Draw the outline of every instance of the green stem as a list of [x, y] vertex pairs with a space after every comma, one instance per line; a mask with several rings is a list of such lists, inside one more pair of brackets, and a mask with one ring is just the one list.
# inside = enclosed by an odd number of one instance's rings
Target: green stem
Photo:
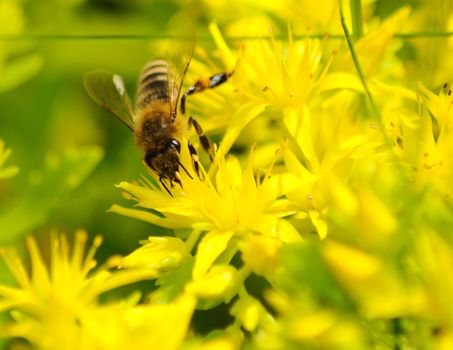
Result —
[[401, 342], [401, 338], [404, 334], [404, 329], [402, 325], [402, 320], [399, 318], [394, 318], [392, 321], [393, 332], [394, 336], [394, 349], [396, 350], [400, 350], [402, 349]]
[[[154, 34], [120, 35], [116, 34], [106, 35], [95, 35], [47, 34], [31, 34], [9, 35], [0, 35], [0, 41], [33, 41], [37, 40], [54, 41], [66, 40], [71, 41], [89, 41], [93, 40], [106, 41], [110, 40], [121, 41], [138, 41], [173, 40], [182, 40], [186, 39], [163, 34]], [[395, 33], [393, 37], [403, 39], [431, 39], [453, 37], [453, 31], [440, 32], [424, 31], [419, 32], [403, 33]], [[310, 34], [292, 34], [293, 40], [312, 39], [316, 39], [339, 40], [344, 38], [344, 34], [328, 33], [314, 33]], [[246, 41], [263, 40], [270, 40], [270, 37], [252, 36], [224, 36], [226, 42], [230, 43]], [[211, 36], [201, 35], [196, 37], [197, 42], [208, 42], [212, 41]], [[287, 40], [287, 35], [275, 35], [273, 39], [281, 41]]]
[[192, 251], [196, 244], [200, 236], [201, 232], [200, 230], [193, 230], [187, 239], [185, 243], [189, 252]]
[[353, 35], [355, 40], [356, 40], [363, 36], [363, 22], [362, 13], [361, 0], [350, 0], [350, 6], [352, 25]]
[[374, 100], [371, 94], [362, 68], [352, 41], [350, 33], [346, 24], [343, 9], [343, 2], [344, 1], [340, 0], [340, 17], [342, 26], [350, 51], [353, 62], [366, 94], [371, 113], [373, 117], [380, 127], [382, 132], [384, 131], [379, 111], [375, 104]]
[[[364, 73], [359, 60], [353, 43], [347, 26], [345, 21], [343, 9], [343, 2], [344, 1], [340, 0], [340, 16], [341, 22], [345, 37], [349, 47], [352, 59], [362, 84], [365, 91], [366, 99], [372, 116], [383, 137], [384, 143], [389, 149], [393, 149], [392, 143], [386, 133], [384, 124], [381, 117], [380, 112], [376, 105], [368, 87], [367, 81], [366, 81]], [[404, 171], [400, 165], [398, 168], [402, 176], [404, 176]], [[401, 162], [396, 161], [397, 165]], [[394, 152], [394, 158], [396, 155]]]

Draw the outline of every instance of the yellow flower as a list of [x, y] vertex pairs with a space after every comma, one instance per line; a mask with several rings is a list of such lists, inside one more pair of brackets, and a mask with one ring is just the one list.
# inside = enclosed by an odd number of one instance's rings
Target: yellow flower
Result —
[[[224, 156], [240, 133], [245, 136], [239, 141], [245, 144], [250, 143], [250, 139], [257, 139], [273, 146], [287, 135], [286, 131], [291, 135], [295, 142], [290, 141], [285, 154], [285, 159], [288, 170], [298, 175], [301, 180], [299, 188], [289, 193], [291, 200], [302, 205], [300, 217], [310, 222], [312, 228], [300, 226], [301, 231], [315, 230], [322, 239], [328, 234], [328, 228], [325, 217], [328, 206], [328, 184], [333, 176], [342, 182], [347, 182], [353, 159], [366, 157], [382, 144], [382, 136], [377, 128], [370, 123], [361, 121], [354, 117], [355, 107], [351, 102], [364, 90], [354, 71], [333, 71], [329, 68], [336, 60], [333, 54], [327, 56], [323, 53], [324, 43], [319, 40], [294, 40], [289, 32], [288, 41], [264, 40], [257, 40], [245, 42], [238, 56], [235, 73], [230, 80], [230, 85], [234, 86], [235, 95], [228, 95], [228, 101], [216, 98], [217, 104], [222, 106], [223, 119], [215, 119], [217, 125], [227, 125], [224, 137], [219, 147], [218, 156]], [[226, 66], [234, 61], [234, 55], [225, 43], [217, 28], [212, 24], [211, 31]], [[198, 96], [194, 101], [194, 105], [205, 106], [209, 105], [208, 97]], [[239, 101], [242, 105], [241, 112], [231, 113], [229, 108]], [[270, 124], [275, 120], [282, 121], [286, 130], [276, 127]], [[259, 157], [259, 164], [268, 157], [262, 152]], [[258, 115], [262, 116], [261, 123], [253, 119]], [[375, 68], [378, 62], [373, 61], [370, 67]], [[249, 129], [245, 126], [253, 120], [253, 124]]]
[[[345, 99], [339, 99], [332, 105], [318, 109], [314, 113], [308, 108], [300, 110], [289, 111], [284, 118], [285, 126], [294, 140], [293, 149], [288, 149], [284, 152], [285, 162], [289, 171], [299, 175], [301, 182], [301, 186], [288, 194], [288, 198], [299, 204], [300, 211], [304, 213], [298, 217], [303, 221], [311, 223], [312, 228], [321, 238], [325, 238], [328, 233], [329, 229], [326, 223], [326, 216], [333, 197], [340, 195], [337, 190], [347, 185], [350, 181], [355, 164], [367, 159], [371, 156], [379, 155], [379, 148], [382, 144], [382, 138], [380, 132], [372, 126], [370, 122], [353, 120], [352, 112]], [[342, 202], [342, 206], [349, 206], [350, 210], [358, 210], [352, 201]], [[341, 195], [343, 200], [348, 189], [346, 188]], [[332, 107], [337, 113], [331, 113]], [[353, 200], [354, 195], [348, 197]], [[383, 162], [386, 157], [381, 157]]]
[[256, 274], [264, 276], [269, 275], [275, 270], [279, 262], [279, 254], [282, 243], [280, 240], [271, 237], [254, 235], [250, 235], [237, 245], [242, 253], [242, 258], [247, 266]]
[[366, 317], [375, 318], [386, 318], [399, 317], [418, 314], [426, 308], [427, 300], [425, 291], [418, 287], [407, 285], [401, 278], [394, 267], [390, 264], [386, 264], [384, 260], [353, 247], [349, 247], [340, 243], [326, 241], [322, 248], [322, 254], [328, 265], [331, 272], [339, 282], [354, 298], [362, 312]]
[[[226, 154], [241, 133], [247, 132], [253, 135], [240, 141], [247, 147], [251, 145], [250, 141], [277, 142], [285, 136], [283, 132], [271, 124], [276, 120], [281, 120], [289, 110], [299, 110], [307, 106], [323, 104], [326, 100], [321, 98], [324, 94], [341, 88], [362, 91], [362, 87], [359, 80], [354, 74], [346, 72], [331, 72], [329, 68], [335, 55], [330, 53], [327, 57], [323, 52], [324, 42], [320, 40], [293, 40], [291, 30], [288, 35], [288, 41], [278, 41], [273, 38], [244, 41], [238, 54], [229, 48], [216, 25], [211, 23], [210, 30], [217, 47], [217, 54], [223, 63], [220, 69], [211, 63], [207, 56], [201, 54], [194, 60], [191, 71], [196, 75], [205, 75], [217, 69], [234, 70], [234, 74], [224, 86], [193, 96], [190, 100], [188, 109], [204, 118], [203, 125], [206, 130], [213, 132], [225, 130], [217, 154], [222, 157]], [[253, 124], [248, 128], [246, 127], [260, 115], [264, 121], [259, 124]]]
[[258, 327], [260, 320], [266, 313], [265, 309], [258, 300], [248, 295], [240, 297], [238, 301], [234, 304], [231, 310], [231, 314], [234, 315], [244, 328], [246, 331], [250, 332], [254, 331]]
[[239, 93], [250, 99], [255, 99], [267, 106], [272, 106], [280, 112], [290, 108], [300, 108], [322, 91], [320, 83], [326, 76], [330, 64], [324, 60], [321, 49], [323, 44], [318, 40], [302, 40], [294, 41], [290, 32], [288, 41], [260, 40], [251, 41], [245, 44], [237, 65], [236, 74], [232, 79]]
[[187, 284], [185, 289], [186, 293], [206, 299], [225, 299], [227, 302], [236, 294], [241, 282], [238, 271], [234, 267], [227, 265], [218, 265], [220, 264], [214, 266], [205, 274], [197, 278], [193, 281]]
[[272, 344], [272, 349], [279, 349], [292, 347], [301, 348], [315, 348], [336, 349], [341, 344], [340, 348], [349, 349], [367, 349], [366, 340], [366, 334], [359, 323], [352, 317], [344, 313], [338, 312], [326, 305], [317, 305], [310, 297], [307, 293], [302, 293], [295, 291], [295, 295], [273, 290], [266, 295], [269, 302], [277, 312], [279, 316], [275, 321], [274, 325], [268, 324], [256, 339], [257, 344], [264, 347], [268, 344]]
[[453, 97], [451, 93], [451, 89], [446, 84], [440, 93], [436, 94], [419, 84], [422, 100], [426, 108], [421, 114], [419, 127], [414, 130], [405, 137], [403, 139], [406, 145], [406, 150], [405, 154], [406, 158], [414, 167], [416, 183], [420, 188], [431, 185], [449, 199], [453, 198], [453, 193], [450, 185], [453, 174], [453, 164], [451, 160], [451, 155], [453, 151], [453, 143], [452, 139], [453, 125]]
[[[182, 295], [169, 304], [155, 304], [130, 306], [126, 303], [118, 303], [97, 308], [82, 322], [83, 332], [74, 349], [89, 350], [113, 350], [144, 349], [175, 350], [180, 349], [183, 342], [186, 338], [196, 302], [192, 296]], [[66, 350], [62, 347], [57, 349]]]
[[135, 269], [110, 272], [107, 265], [93, 271], [96, 263], [93, 257], [101, 241], [101, 237], [96, 237], [90, 249], [85, 253], [85, 245], [88, 237], [85, 232], [80, 231], [75, 234], [72, 251], [65, 235], [51, 235], [50, 264], [48, 268], [45, 263], [35, 240], [31, 237], [27, 239], [27, 245], [30, 257], [31, 270], [29, 274], [24, 265], [13, 249], [3, 248], [2, 255], [18, 286], [14, 287], [0, 285], [0, 311], [10, 310], [15, 320], [3, 329], [3, 334], [27, 339], [32, 343], [43, 349], [76, 349], [77, 342], [80, 332], [80, 326], [97, 306], [99, 295], [112, 289], [138, 281], [152, 277], [149, 269]]
[[[394, 37], [395, 32], [398, 32], [409, 16], [410, 8], [403, 7], [380, 23], [376, 21], [377, 25], [376, 28], [369, 28], [366, 34], [358, 40], [355, 46], [365, 76], [369, 81], [378, 78], [386, 82], [396, 78], [401, 79], [404, 73], [402, 61], [396, 57], [396, 51], [402, 47], [402, 41]], [[344, 71], [356, 72], [349, 50], [341, 50], [337, 58], [333, 64], [333, 68]], [[396, 84], [392, 80], [392, 86]], [[390, 96], [383, 96], [387, 98]]]
[[[134, 184], [123, 182], [118, 186], [129, 192], [142, 209], [130, 209], [115, 205], [110, 210], [114, 212], [137, 218], [164, 227], [176, 229], [193, 229], [195, 235], [206, 232], [198, 244], [193, 273], [194, 280], [200, 279], [223, 254], [226, 264], [238, 249], [236, 243], [251, 234], [267, 236], [282, 242], [293, 242], [301, 239], [299, 234], [283, 217], [293, 213], [290, 202], [284, 198], [285, 194], [299, 186], [298, 177], [290, 173], [272, 174], [272, 164], [266, 171], [263, 178], [255, 177], [253, 166], [253, 149], [244, 171], [236, 158], [231, 157], [227, 160], [218, 157], [217, 170], [213, 175], [215, 182], [205, 173], [203, 181], [194, 175], [191, 179], [187, 174], [181, 173], [183, 189], [173, 188], [173, 198], [150, 183]], [[190, 165], [190, 157], [184, 147], [181, 154], [182, 163]]]
[[213, 332], [208, 337], [198, 338], [192, 339], [190, 343], [184, 345], [186, 345], [183, 349], [192, 350], [237, 350], [243, 348], [242, 343], [244, 339], [244, 335], [240, 330], [235, 327], [230, 327], [225, 330]]
[[143, 246], [137, 249], [127, 256], [122, 259], [118, 266], [121, 268], [130, 268], [139, 267], [148, 268], [156, 271], [156, 275], [171, 269], [179, 267], [181, 263], [189, 254], [186, 244], [181, 239], [173, 237], [149, 237], [147, 241], [143, 242]]
[[[283, 114], [283, 123], [294, 141], [289, 143], [288, 151], [284, 153], [288, 170], [299, 175], [303, 184], [296, 191], [289, 193], [288, 197], [300, 205], [301, 213], [297, 216], [301, 220], [299, 228], [316, 232], [320, 238], [326, 238], [330, 229], [326, 219], [333, 200], [351, 213], [359, 211], [359, 202], [350, 191], [350, 187], [358, 188], [355, 182], [360, 176], [356, 168], [369, 168], [375, 163], [387, 163], [394, 160], [394, 150], [388, 146], [387, 138], [377, 124], [357, 114], [357, 102], [364, 89], [357, 79], [349, 51], [343, 48], [332, 61], [328, 71], [319, 75], [318, 81], [310, 88], [312, 92], [309, 99], [297, 108], [286, 109]], [[401, 95], [414, 100], [416, 95], [404, 89], [391, 88], [384, 83], [376, 81], [376, 77], [386, 79], [400, 77], [402, 73], [402, 64], [394, 55], [398, 44], [392, 41], [394, 32], [408, 15], [407, 9], [399, 12], [357, 42], [357, 49], [367, 79], [372, 78], [371, 91], [379, 103], [378, 107], [382, 112], [384, 125], [394, 140], [395, 148], [399, 148], [399, 140], [398, 125], [392, 121], [397, 118], [407, 127], [414, 127], [414, 121], [399, 111], [403, 104]], [[364, 202], [363, 212], [380, 209], [378, 199], [373, 204]], [[390, 232], [395, 225], [389, 213], [383, 221], [389, 226], [383, 231]], [[384, 64], [392, 69], [382, 69]], [[383, 208], [380, 213], [388, 213]], [[369, 218], [374, 215], [363, 215]], [[361, 114], [367, 114], [365, 109]]]
[[4, 164], [7, 160], [11, 154], [11, 149], [5, 148], [5, 145], [2, 139], [0, 139], [0, 179], [11, 177], [15, 175], [18, 171], [18, 167], [12, 166], [4, 167]]
[[435, 319], [439, 320], [440, 324], [448, 328], [445, 329], [452, 337], [453, 333], [453, 307], [450, 296], [453, 291], [453, 281], [445, 275], [446, 271], [450, 271], [453, 267], [453, 247], [449, 242], [441, 237], [438, 233], [434, 232], [428, 228], [425, 228], [424, 232], [420, 232], [417, 238], [415, 250], [415, 258], [421, 273], [422, 279], [429, 293], [430, 316], [436, 315]]

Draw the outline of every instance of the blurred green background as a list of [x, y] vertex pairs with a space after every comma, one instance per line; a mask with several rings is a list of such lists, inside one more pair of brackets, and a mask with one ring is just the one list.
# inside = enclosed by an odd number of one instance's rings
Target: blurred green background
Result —
[[[112, 204], [123, 202], [120, 193], [113, 185], [121, 181], [137, 179], [140, 173], [146, 173], [130, 132], [89, 98], [83, 89], [82, 78], [87, 71], [100, 68], [118, 73], [124, 77], [130, 94], [133, 96], [136, 78], [143, 64], [148, 60], [162, 55], [162, 49], [170, 39], [150, 40], [143, 38], [92, 38], [93, 35], [168, 35], [168, 23], [173, 16], [182, 13], [193, 21], [199, 39], [197, 45], [209, 49], [213, 44], [209, 38], [207, 25], [214, 20], [226, 35], [254, 35], [248, 30], [247, 23], [263, 23], [261, 33], [266, 33], [268, 25], [273, 25], [275, 34], [285, 33], [289, 23], [295, 34], [318, 33], [341, 33], [336, 0], [325, 0], [315, 4], [304, 0], [270, 1], [227, 1], [193, 0], [167, 1], [137, 0], [128, 1], [102, 0], [54, 0], [40, 1], [0, 0], [0, 136], [14, 151], [9, 163], [19, 166], [20, 172], [15, 178], [0, 181], [0, 243], [11, 243], [30, 233], [40, 234], [55, 229], [70, 233], [79, 228], [85, 229], [91, 234], [101, 234], [105, 238], [101, 255], [125, 254], [137, 246], [137, 241], [162, 230], [141, 222], [105, 212]], [[413, 21], [423, 29], [446, 30], [448, 17], [437, 10], [445, 5], [445, 1], [387, 1], [363, 1], [364, 20], [372, 22], [386, 17], [404, 5], [410, 5], [415, 13], [423, 13], [425, 17], [412, 16]], [[425, 57], [417, 51], [413, 42], [407, 42], [401, 52], [410, 64], [416, 57], [422, 68], [414, 69], [414, 82], [422, 74], [436, 86], [438, 78], [426, 74], [430, 66], [422, 63], [441, 64], [446, 58], [439, 55], [440, 48], [434, 39], [430, 44], [433, 48]]]

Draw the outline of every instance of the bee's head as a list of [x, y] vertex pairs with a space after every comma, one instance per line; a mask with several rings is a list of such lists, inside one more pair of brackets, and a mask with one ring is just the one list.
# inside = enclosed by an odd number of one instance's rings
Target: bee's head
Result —
[[159, 175], [160, 179], [166, 179], [170, 180], [170, 184], [173, 180], [173, 182], [180, 183], [180, 181], [177, 174], [179, 169], [180, 162], [179, 157], [180, 148], [181, 148], [179, 141], [174, 139], [170, 139], [161, 149], [157, 150], [148, 150], [145, 155], [145, 159], [144, 160], [147, 165]]

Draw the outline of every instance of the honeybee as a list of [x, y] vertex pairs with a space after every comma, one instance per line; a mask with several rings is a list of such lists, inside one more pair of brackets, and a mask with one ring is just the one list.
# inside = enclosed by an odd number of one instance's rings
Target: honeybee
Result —
[[[176, 182], [182, 187], [179, 170], [180, 166], [191, 178], [190, 174], [180, 161], [181, 140], [191, 125], [198, 134], [201, 145], [213, 161], [213, 150], [210, 142], [194, 117], [185, 118], [185, 103], [188, 96], [206, 89], [215, 87], [225, 82], [230, 77], [231, 73], [221, 73], [197, 81], [181, 94], [182, 87], [193, 53], [193, 45], [179, 58], [183, 57], [183, 62], [180, 73], [176, 65], [167, 60], [159, 59], [148, 62], [144, 67], [139, 77], [135, 102], [135, 110], [133, 110], [122, 78], [116, 74], [100, 70], [87, 73], [84, 80], [85, 89], [94, 101], [111, 112], [135, 134], [136, 143], [143, 152], [145, 164], [158, 175], [159, 181], [167, 192], [172, 195], [164, 180], [169, 182], [171, 189]], [[189, 141], [188, 146], [197, 175], [199, 171], [198, 157], [194, 147]]]

